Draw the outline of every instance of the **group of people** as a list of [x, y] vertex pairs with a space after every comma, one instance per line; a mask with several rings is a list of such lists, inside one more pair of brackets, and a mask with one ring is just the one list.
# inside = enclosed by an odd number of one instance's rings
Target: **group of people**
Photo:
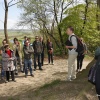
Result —
[[38, 70], [37, 69], [37, 65], [38, 66], [40, 71], [44, 70], [42, 68], [42, 67], [44, 64], [44, 52], [47, 47], [48, 60], [48, 64], [54, 65], [53, 64], [53, 44], [50, 40], [50, 39], [47, 40], [47, 44], [45, 44], [42, 37], [36, 36], [35, 38], [35, 42], [34, 40], [32, 44], [31, 41], [31, 39], [25, 36], [24, 39], [23, 44], [22, 42], [23, 46], [23, 48], [20, 42], [17, 38], [14, 38], [13, 41], [12, 48], [9, 44], [8, 45], [6, 40], [5, 38], [2, 42], [2, 47], [0, 49], [1, 59], [2, 57], [1, 64], [2, 67], [1, 71], [1, 75], [2, 79], [5, 79], [5, 76], [6, 78], [5, 82], [7, 83], [8, 81], [9, 83], [10, 77], [11, 74], [12, 81], [16, 82], [15, 77], [15, 75], [18, 75], [18, 63], [20, 66], [20, 72], [25, 73], [25, 77], [27, 78], [28, 74], [28, 69], [30, 72], [30, 74], [33, 78], [34, 76], [33, 71], [32, 64], [34, 64], [34, 71]]

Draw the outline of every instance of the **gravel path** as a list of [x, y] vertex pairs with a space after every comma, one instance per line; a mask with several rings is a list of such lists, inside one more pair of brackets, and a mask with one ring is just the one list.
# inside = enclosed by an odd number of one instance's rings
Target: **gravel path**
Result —
[[[18, 82], [13, 83], [15, 82], [3, 83], [0, 79], [0, 97], [14, 96], [19, 94], [21, 93], [23, 93], [27, 90], [35, 88], [33, 89], [35, 89], [45, 84], [57, 79], [66, 80], [67, 76], [67, 60], [65, 59], [61, 59], [59, 60], [55, 60], [54, 65], [47, 65], [47, 62], [45, 62], [45, 65], [43, 67], [43, 71], [38, 71], [40, 70], [35, 71], [34, 74], [35, 77], [27, 76], [29, 77], [25, 78], [23, 73], [21, 73], [17, 76], [16, 77], [16, 81]], [[85, 69], [88, 64], [91, 61], [84, 61], [83, 69]]]

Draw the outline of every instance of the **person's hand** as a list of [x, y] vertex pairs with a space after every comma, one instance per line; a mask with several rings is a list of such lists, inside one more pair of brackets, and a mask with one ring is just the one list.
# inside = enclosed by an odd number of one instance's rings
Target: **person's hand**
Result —
[[67, 49], [69, 49], [69, 46], [66, 46]]
[[9, 60], [12, 60], [12, 58], [9, 58]]

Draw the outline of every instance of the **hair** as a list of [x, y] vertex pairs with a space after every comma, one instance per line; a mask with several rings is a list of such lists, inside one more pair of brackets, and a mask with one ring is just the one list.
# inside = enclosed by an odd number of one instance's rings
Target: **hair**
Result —
[[35, 36], [35, 38], [39, 38], [39, 36]]
[[27, 38], [27, 36], [24, 36], [24, 38]]
[[71, 26], [67, 27], [73, 32], [74, 32], [74, 28]]
[[13, 39], [14, 42], [19, 40], [16, 38]]
[[3, 39], [2, 44], [5, 40], [7, 44], [7, 42], [6, 39]]
[[48, 43], [50, 40], [50, 38], [48, 38], [47, 41]]
[[9, 44], [6, 44], [4, 47], [5, 50], [8, 46], [9, 48]]

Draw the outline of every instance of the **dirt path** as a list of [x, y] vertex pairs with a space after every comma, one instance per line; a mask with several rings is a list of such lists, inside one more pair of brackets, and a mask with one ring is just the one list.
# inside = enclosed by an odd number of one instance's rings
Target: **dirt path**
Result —
[[[38, 88], [38, 87], [50, 82], [57, 79], [66, 80], [67, 76], [67, 60], [65, 59], [61, 59], [59, 60], [55, 60], [55, 61], [54, 65], [46, 65], [47, 63], [46, 61], [45, 64], [43, 67], [44, 70], [40, 72], [39, 70], [35, 71], [34, 74], [35, 77], [34, 78], [30, 76], [29, 75], [26, 79], [24, 76], [25, 75], [21, 73], [17, 76], [16, 77], [16, 81], [17, 81], [16, 83], [12, 82], [6, 83], [6, 84], [1, 82], [1, 79], [0, 82], [0, 97], [14, 96], [24, 92], [30, 89], [31, 89], [35, 88], [34, 89]], [[85, 69], [87, 65], [90, 61], [84, 61], [83, 69]]]

